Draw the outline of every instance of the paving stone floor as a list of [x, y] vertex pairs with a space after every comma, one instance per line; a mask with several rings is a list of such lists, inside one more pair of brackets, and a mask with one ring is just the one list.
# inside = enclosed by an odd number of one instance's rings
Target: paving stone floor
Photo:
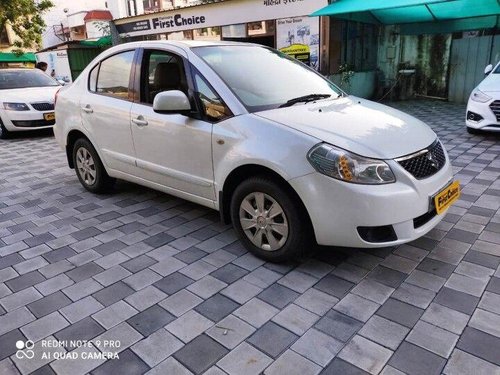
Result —
[[[469, 135], [464, 128], [464, 106], [428, 100], [392, 104], [426, 121], [437, 132], [450, 154], [456, 175], [463, 185], [463, 194], [436, 229], [412, 244], [375, 250], [321, 248], [317, 254], [299, 264], [270, 265], [250, 255], [241, 246], [230, 227], [220, 224], [217, 213], [191, 203], [127, 183], [119, 183], [113, 195], [95, 196], [83, 190], [72, 170], [68, 170], [64, 155], [51, 136], [20, 136], [0, 143], [0, 374], [185, 374], [379, 374], [500, 374], [500, 135]], [[33, 359], [26, 359], [27, 348], [16, 356], [16, 341], [33, 340]], [[119, 351], [119, 359], [104, 360], [98, 353]], [[48, 340], [68, 340], [62, 347], [47, 347]], [[94, 345], [76, 347], [69, 340], [87, 340]], [[77, 359], [53, 359], [68, 351]], [[119, 340], [119, 348], [108, 347]]]

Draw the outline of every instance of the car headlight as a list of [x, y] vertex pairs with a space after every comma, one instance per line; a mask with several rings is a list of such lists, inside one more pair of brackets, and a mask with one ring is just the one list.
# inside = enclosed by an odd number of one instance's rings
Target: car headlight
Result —
[[19, 103], [5, 102], [3, 103], [4, 109], [14, 111], [29, 111], [29, 107], [24, 103]]
[[362, 184], [385, 184], [395, 182], [395, 177], [388, 164], [381, 160], [373, 159], [354, 154], [344, 150], [325, 143], [321, 143], [312, 148], [307, 157], [312, 166], [320, 173], [346, 182]]
[[474, 101], [482, 103], [488, 102], [492, 98], [487, 95], [479, 90], [478, 91], [477, 89], [473, 91], [470, 98]]

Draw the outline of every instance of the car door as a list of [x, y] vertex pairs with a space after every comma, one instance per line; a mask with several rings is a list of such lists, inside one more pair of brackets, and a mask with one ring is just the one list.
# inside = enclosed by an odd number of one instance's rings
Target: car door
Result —
[[82, 96], [80, 101], [82, 121], [83, 125], [87, 129], [104, 160], [105, 165], [109, 168], [129, 174], [135, 174], [136, 170], [135, 159], [135, 152], [132, 139], [130, 119], [130, 112], [133, 99], [131, 87], [135, 50], [132, 49], [115, 54], [103, 60], [93, 67], [89, 75], [88, 94]]
[[143, 178], [170, 188], [172, 192], [185, 197], [196, 197], [214, 201], [215, 197], [211, 142], [213, 121], [201, 114], [190, 116], [178, 114], [162, 114], [154, 112], [152, 104], [155, 95], [161, 91], [172, 90], [180, 90], [187, 94], [192, 104], [196, 106], [195, 90], [186, 58], [181, 55], [182, 51], [144, 49], [140, 73], [140, 100], [132, 105], [131, 114], [132, 132], [136, 153], [137, 163]]

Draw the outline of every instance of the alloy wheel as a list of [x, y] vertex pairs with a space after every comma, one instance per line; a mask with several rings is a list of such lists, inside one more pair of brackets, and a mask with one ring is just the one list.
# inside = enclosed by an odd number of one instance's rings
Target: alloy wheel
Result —
[[287, 218], [283, 209], [277, 201], [269, 195], [262, 192], [254, 192], [247, 195], [240, 203], [239, 218], [241, 226], [245, 234], [252, 243], [259, 248], [266, 251], [275, 251], [280, 249], [285, 243], [289, 234], [289, 228]]
[[77, 151], [76, 156], [77, 169], [81, 178], [85, 183], [86, 185], [90, 186], [95, 184], [97, 175], [94, 159], [88, 150], [84, 147], [80, 147]]

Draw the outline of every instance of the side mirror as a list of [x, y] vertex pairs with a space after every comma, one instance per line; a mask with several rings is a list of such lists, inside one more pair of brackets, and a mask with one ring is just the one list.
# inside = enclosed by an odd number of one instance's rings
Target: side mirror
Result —
[[171, 90], [158, 93], [154, 98], [153, 105], [153, 109], [155, 112], [167, 114], [188, 114], [191, 110], [191, 105], [188, 98], [185, 93], [179, 90]]
[[487, 75], [493, 70], [493, 66], [494, 65], [490, 64], [485, 68], [484, 73], [486, 75]]

